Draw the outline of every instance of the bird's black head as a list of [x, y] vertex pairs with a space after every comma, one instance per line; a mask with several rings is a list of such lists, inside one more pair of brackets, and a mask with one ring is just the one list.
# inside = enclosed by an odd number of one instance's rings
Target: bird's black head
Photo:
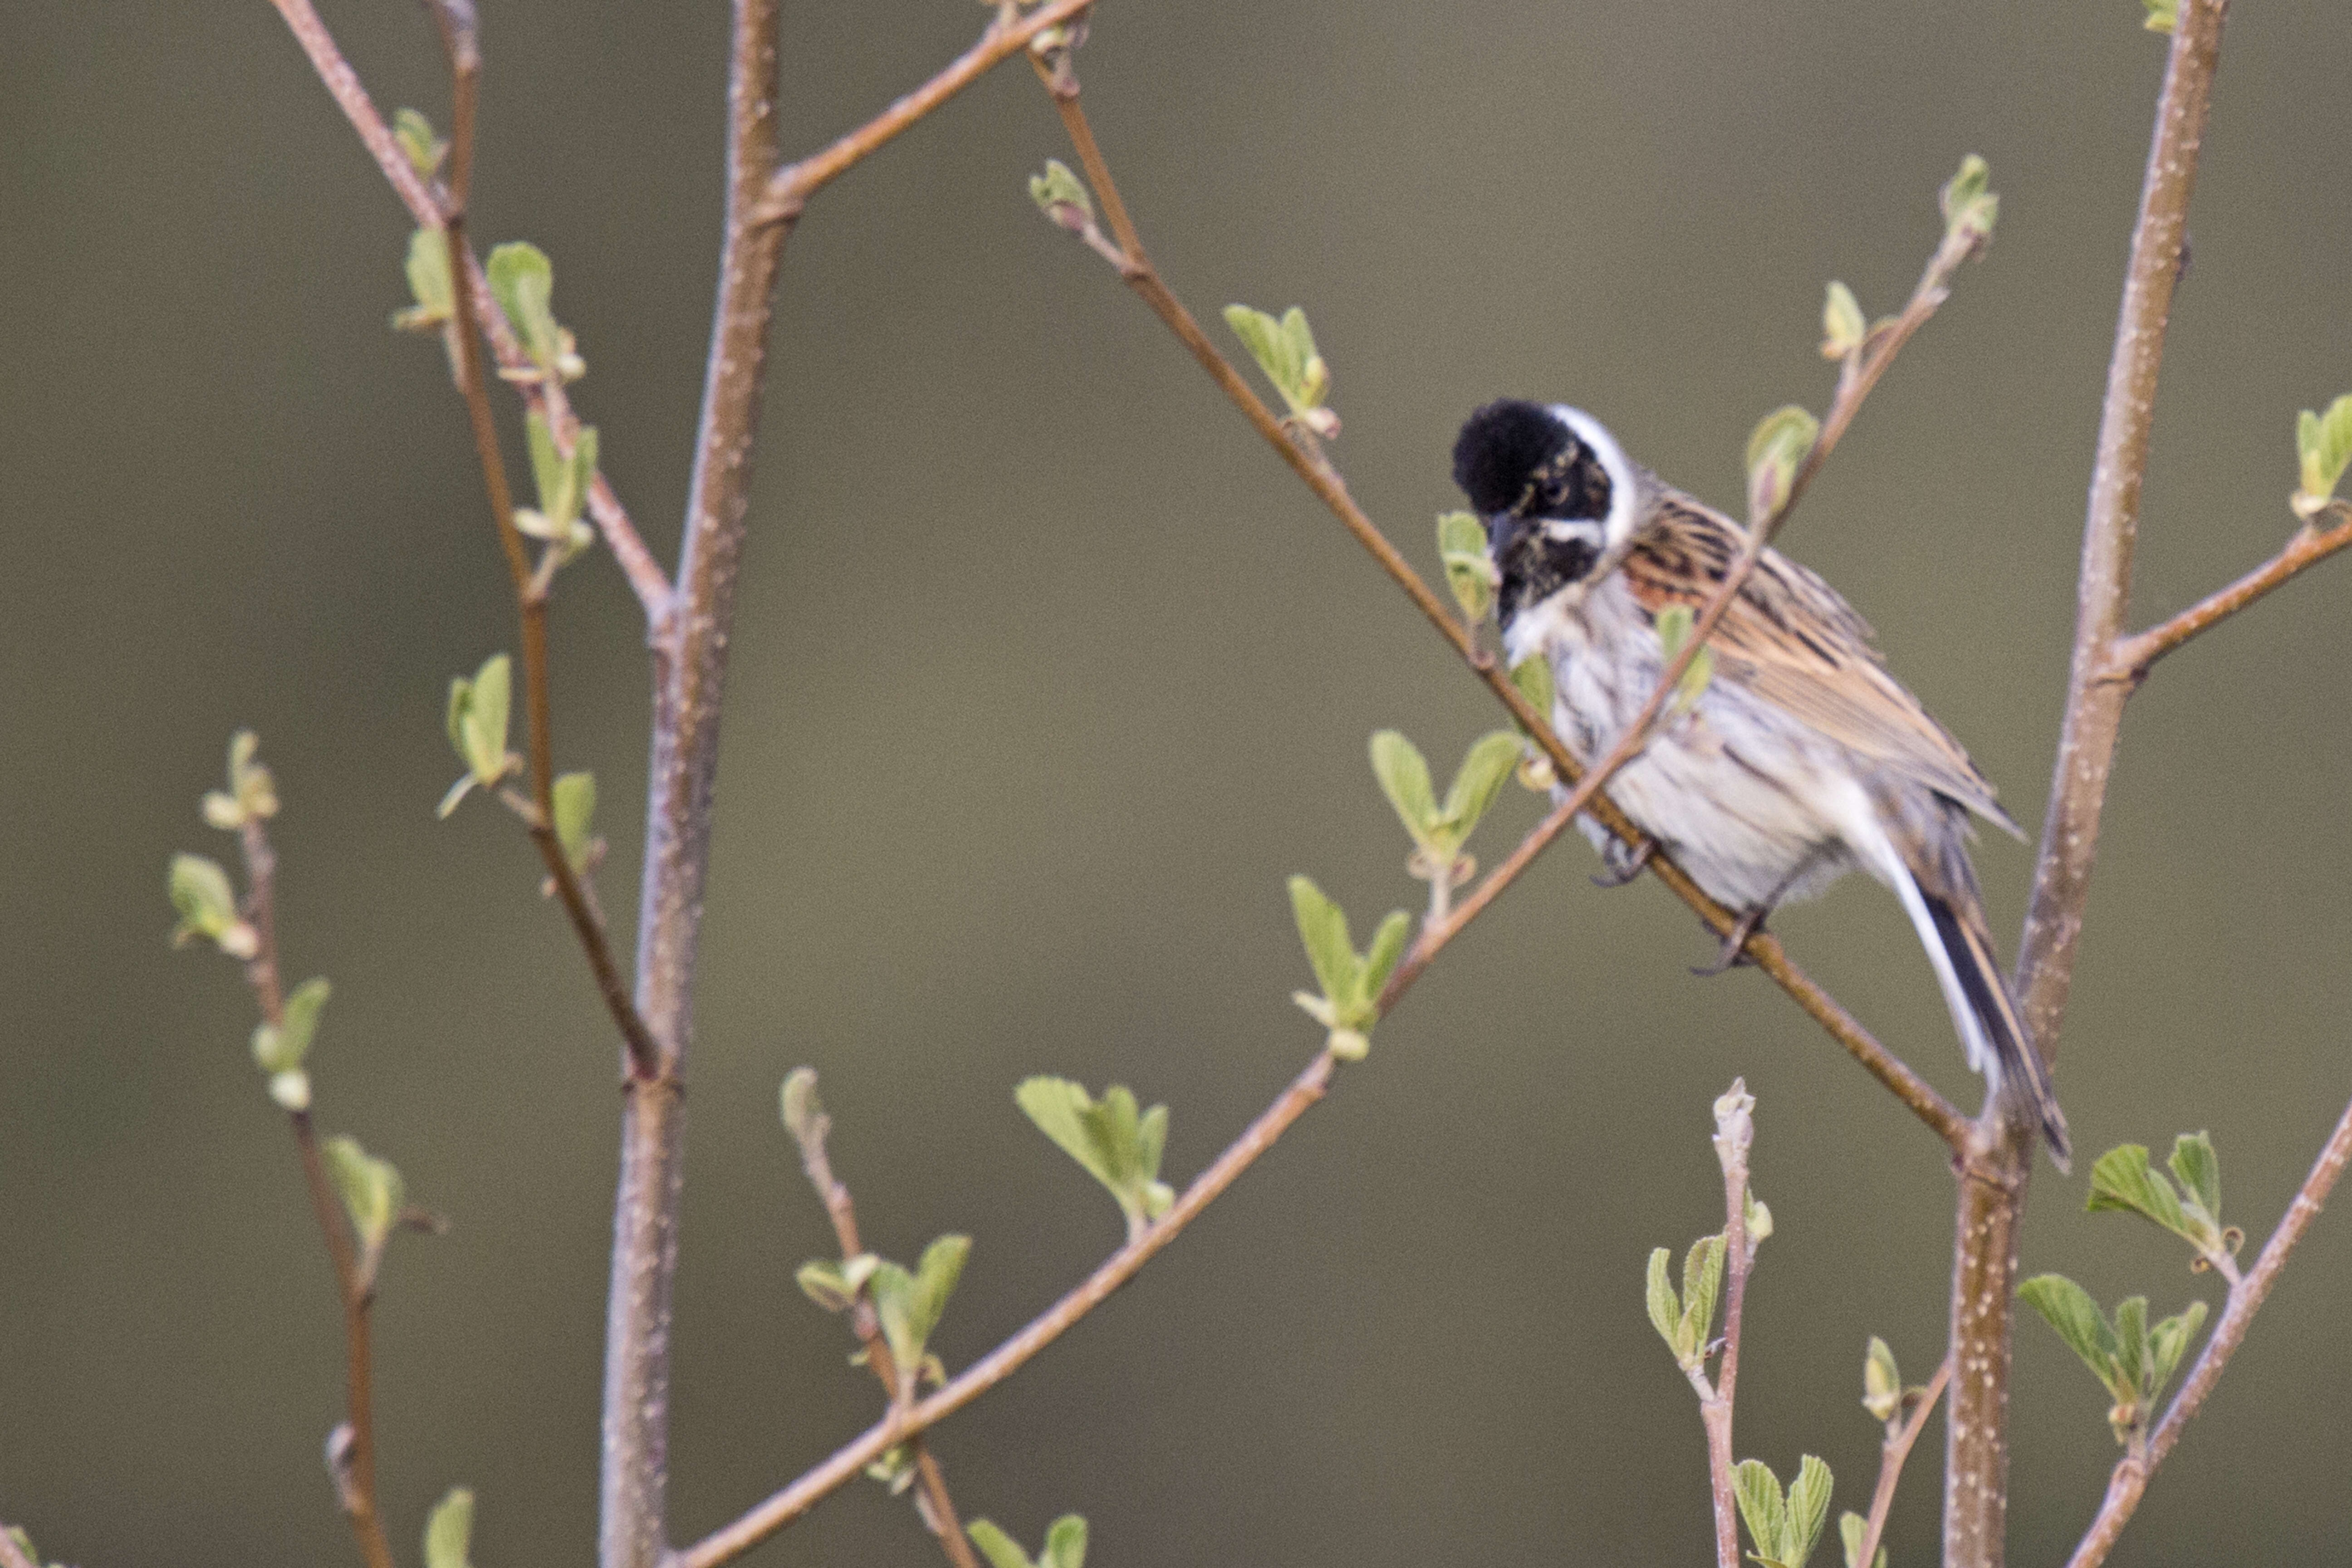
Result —
[[1453, 449], [1454, 478], [1486, 527], [1490, 550], [1501, 577], [1497, 613], [1506, 628], [1520, 610], [1589, 575], [1632, 506], [1630, 468], [1605, 429], [1577, 411], [1506, 398], [1480, 407], [1465, 421]]

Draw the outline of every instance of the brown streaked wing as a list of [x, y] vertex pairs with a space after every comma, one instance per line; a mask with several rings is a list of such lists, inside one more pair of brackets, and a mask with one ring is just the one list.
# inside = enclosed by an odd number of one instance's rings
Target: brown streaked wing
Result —
[[[1887, 670], [1870, 626], [1822, 577], [1769, 549], [1712, 637], [1718, 679], [1729, 679], [1824, 734], [1961, 803], [2014, 835], [2022, 833], [1998, 804], [1993, 788], [1958, 743]], [[1746, 544], [1746, 531], [1729, 519], [1685, 496], [1668, 491], [1621, 568], [1635, 598], [1652, 615], [1677, 602], [1697, 611], [1718, 586]]]

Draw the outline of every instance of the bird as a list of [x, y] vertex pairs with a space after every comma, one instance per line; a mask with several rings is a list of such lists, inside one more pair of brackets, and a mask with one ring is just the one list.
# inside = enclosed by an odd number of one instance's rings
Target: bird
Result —
[[[1889, 671], [1870, 626], [1818, 574], [1768, 547], [1707, 641], [1713, 672], [1694, 702], [1678, 701], [1604, 789], [1626, 816], [1717, 901], [1740, 912], [1718, 969], [1734, 962], [1750, 932], [1778, 904], [1815, 895], [1856, 868], [1893, 889], [1925, 949], [1969, 1064], [1994, 1091], [2021, 1096], [2062, 1173], [2072, 1161], [2066, 1121], [1995, 952], [1969, 848], [1973, 816], [2023, 837], [1966, 751]], [[1676, 605], [1699, 613], [1750, 542], [1746, 528], [1637, 465], [1601, 421], [1573, 406], [1503, 398], [1475, 410], [1453, 447], [1454, 479], [1483, 523], [1497, 579], [1494, 603], [1510, 665], [1541, 655], [1552, 673], [1554, 729], [1571, 753], [1588, 766], [1613, 747], [1655, 689], [1668, 661], [1656, 622]], [[1622, 882], [1646, 859], [1587, 815], [1577, 824]]]

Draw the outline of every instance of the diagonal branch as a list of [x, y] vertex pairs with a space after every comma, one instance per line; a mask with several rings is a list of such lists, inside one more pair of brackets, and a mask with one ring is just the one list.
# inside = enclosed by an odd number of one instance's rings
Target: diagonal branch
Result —
[[1900, 1427], [1891, 1427], [1882, 1446], [1882, 1464], [1866, 1521], [1864, 1537], [1856, 1562], [1864, 1568], [1873, 1568], [1902, 1472], [1910, 1452], [1949, 1382], [1953, 1363], [1948, 1353]]
[[[2125, 627], [2139, 507], [2166, 331], [2186, 242], [2187, 222], [2227, 7], [2225, 0], [2185, 0], [2179, 12], [2158, 106], [2105, 396], [2079, 574], [2076, 637], [2059, 752], [2018, 964], [2016, 988], [2029, 1033], [2046, 1062], [2053, 1061], [2067, 1005], [2127, 685], [2104, 678]], [[1948, 1412], [1944, 1547], [1946, 1568], [1998, 1568], [2003, 1560], [2008, 1472], [2007, 1411], [2017, 1249], [2034, 1135], [2002, 1095], [1990, 1094], [1957, 1203], [1950, 1343], [1956, 1369]]]
[[2272, 560], [2159, 625], [2128, 637], [2119, 637], [2111, 646], [2101, 678], [2137, 687], [2158, 659], [2261, 599], [2304, 571], [2352, 544], [2352, 505], [2336, 500], [2323, 513], [2336, 521], [2325, 529], [2307, 522]]
[[2352, 1105], [2347, 1108], [2252, 1268], [2231, 1284], [2226, 1308], [2183, 1386], [2148, 1441], [2146, 1457], [2127, 1456], [2118, 1462], [2099, 1512], [2071, 1559], [2067, 1568], [2099, 1568], [2140, 1500], [2153, 1473], [2177, 1444], [2188, 1421], [2197, 1413], [2243, 1339], [2252, 1320], [2273, 1287], [2289, 1257], [2320, 1211], [2347, 1163], [2352, 1163]]
[[[1339, 475], [1321, 452], [1296, 439], [1208, 338], [1159, 275], [1145, 253], [1079, 102], [1077, 85], [1063, 63], [1045, 76], [1088, 182], [1113, 226], [1112, 246], [1122, 279], [1157, 314], [1257, 431], [1392, 579], [1550, 760], [1560, 777], [1580, 784], [1586, 771], [1502, 668], [1356, 503]], [[1776, 934], [1757, 929], [1741, 952], [1945, 1141], [1957, 1149], [1968, 1124], [1965, 1119], [1788, 958]], [[1719, 936], [1733, 931], [1739, 917], [1716, 901], [1642, 834], [1605, 795], [1596, 794], [1604, 773], [1591, 790], [1580, 789], [1570, 801], [1575, 810], [1557, 811], [1450, 917], [1443, 935], [1448, 939], [1480, 912], [1580, 811], [1587, 811], [1629, 847], [1648, 852], [1647, 866]], [[1426, 934], [1392, 978], [1384, 1004], [1409, 985], [1436, 950]], [[1873, 383], [1892, 352], [1935, 307], [1919, 310], [1916, 296], [1905, 326], [1870, 373]], [[1791, 486], [1790, 505], [1811, 476], [1808, 468]], [[1854, 398], [1835, 428], [1841, 436], [1859, 400]]]

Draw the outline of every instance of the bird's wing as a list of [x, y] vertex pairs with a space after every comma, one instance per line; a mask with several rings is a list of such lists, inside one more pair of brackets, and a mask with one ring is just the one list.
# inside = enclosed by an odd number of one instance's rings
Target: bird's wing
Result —
[[[1977, 812], [2013, 834], [2022, 833], [1999, 805], [1994, 789], [1958, 743], [1886, 669], [1870, 626], [1821, 577], [1769, 548], [1710, 639], [1718, 679], [1730, 679], [1821, 732]], [[1746, 543], [1746, 532], [1729, 519], [1685, 497], [1668, 492], [1621, 568], [1634, 597], [1652, 616], [1677, 602], [1697, 613], [1723, 581]]]

